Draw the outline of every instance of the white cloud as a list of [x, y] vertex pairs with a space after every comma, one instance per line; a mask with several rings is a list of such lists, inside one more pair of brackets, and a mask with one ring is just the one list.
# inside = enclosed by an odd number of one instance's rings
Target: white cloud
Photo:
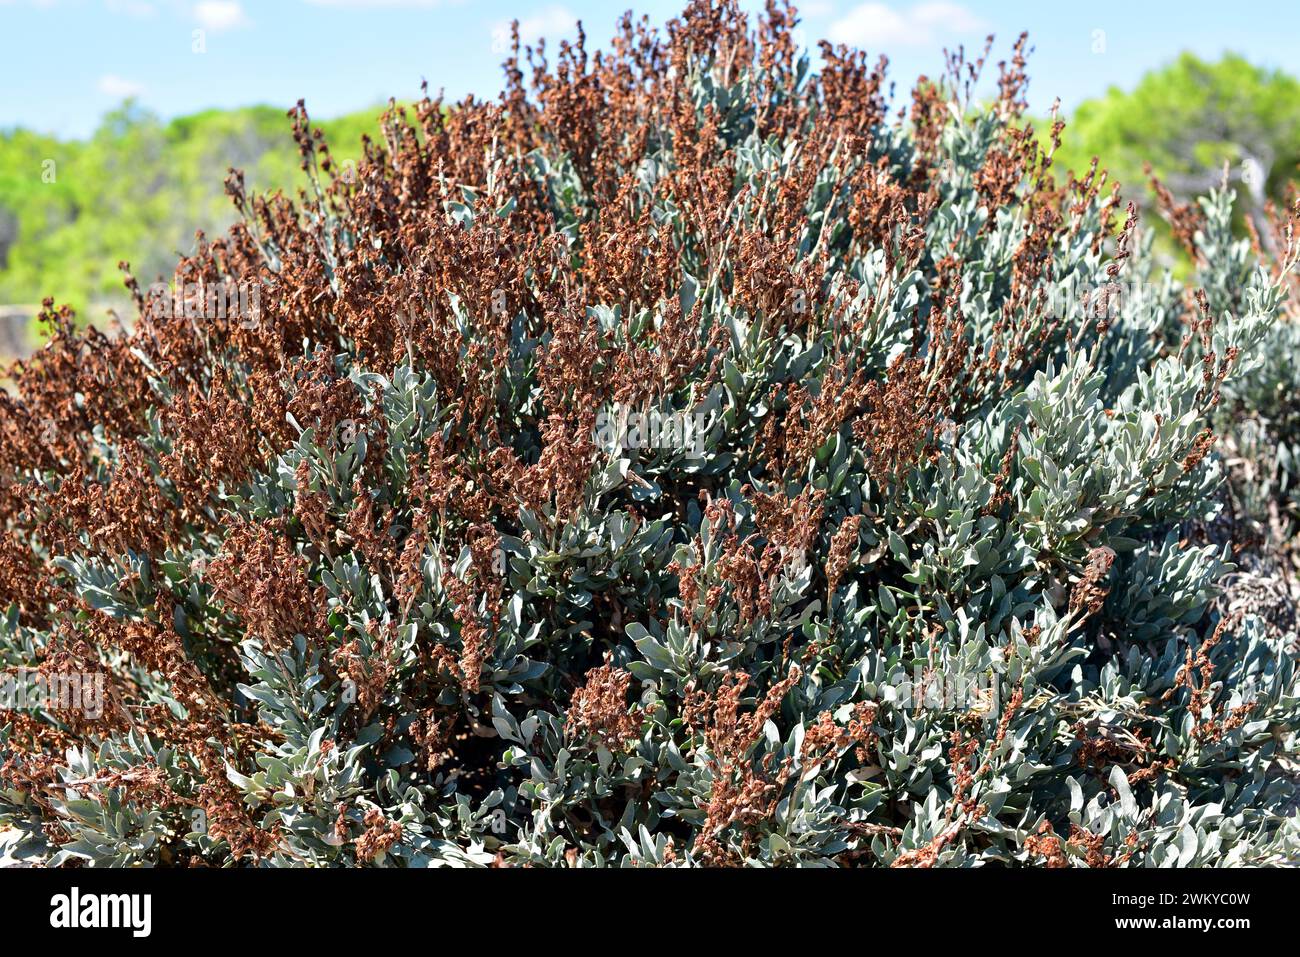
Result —
[[822, 18], [832, 15], [835, 10], [835, 4], [826, 0], [807, 0], [796, 7], [801, 19]]
[[[521, 45], [536, 45], [540, 39], [545, 38], [548, 42], [548, 49], [559, 37], [567, 37], [573, 33], [578, 19], [575, 15], [564, 7], [553, 6], [534, 15], [518, 19]], [[510, 40], [511, 20], [500, 20], [492, 26], [493, 50], [498, 53], [507, 48]]]
[[976, 15], [959, 4], [939, 0], [918, 5], [912, 12], [918, 23], [953, 33], [976, 33], [987, 29], [987, 24]]
[[137, 18], [145, 18], [154, 16], [157, 12], [156, 4], [143, 0], [106, 0], [105, 4], [106, 8], [110, 13], [126, 15]]
[[126, 79], [115, 74], [106, 74], [100, 77], [97, 85], [100, 92], [116, 99], [123, 99], [141, 96], [145, 91], [145, 87], [138, 83]]
[[829, 29], [829, 39], [833, 42], [883, 52], [889, 47], [908, 46], [930, 46], [944, 37], [978, 33], [986, 29], [984, 21], [959, 4], [942, 0], [932, 0], [901, 11], [892, 8], [884, 3], [870, 2], [859, 5], [832, 23]]
[[202, 0], [194, 5], [193, 14], [200, 26], [215, 32], [246, 26], [250, 22], [239, 0]]
[[403, 7], [412, 8], [429, 8], [441, 5], [444, 0], [305, 0], [309, 5], [359, 9], [376, 8], [399, 8]]

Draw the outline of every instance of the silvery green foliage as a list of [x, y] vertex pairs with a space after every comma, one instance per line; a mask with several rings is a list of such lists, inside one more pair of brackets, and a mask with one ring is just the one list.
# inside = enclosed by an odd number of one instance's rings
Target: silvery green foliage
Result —
[[[467, 786], [458, 767], [426, 768], [403, 740], [426, 679], [419, 642], [457, 644], [459, 631], [447, 582], [470, 566], [471, 554], [423, 553], [419, 599], [402, 610], [359, 554], [345, 549], [314, 564], [334, 641], [354, 640], [367, 667], [388, 670], [379, 697], [363, 706], [305, 637], [274, 653], [250, 637], [240, 644], [239, 707], [272, 733], [248, 755], [227, 755], [227, 779], [263, 828], [279, 836], [269, 864], [327, 866], [691, 866], [722, 859], [753, 866], [932, 863], [946, 867], [1045, 862], [1038, 839], [1049, 829], [1069, 865], [1189, 866], [1291, 863], [1300, 851], [1292, 783], [1278, 759], [1294, 753], [1299, 715], [1294, 637], [1253, 616], [1225, 617], [1216, 602], [1235, 558], [1226, 542], [1188, 537], [1221, 516], [1224, 467], [1215, 455], [1189, 469], [1187, 455], [1204, 427], [1233, 428], [1207, 398], [1198, 354], [1176, 351], [1183, 285], [1156, 270], [1139, 231], [1124, 276], [1143, 280], [1140, 294], [1123, 297], [1107, 331], [1046, 338], [1045, 352], [1025, 375], [981, 387], [963, 424], [937, 435], [938, 455], [883, 485], [847, 425], [833, 433], [786, 488], [754, 476], [753, 449], [775, 383], [827, 384], [830, 340], [781, 331], [729, 298], [688, 250], [680, 296], [732, 341], [716, 385], [671, 396], [674, 410], [703, 416], [702, 454], [601, 444], [578, 510], [564, 522], [523, 508], [500, 533], [506, 597], [477, 696], [442, 689], [439, 704], [462, 708], [488, 783]], [[198, 817], [124, 803], [116, 775], [155, 770], [177, 796], [194, 797], [202, 779], [195, 763], [133, 732], [66, 753], [59, 797], [40, 810], [22, 790], [0, 791], [0, 841], [14, 858], [101, 865], [160, 864], [179, 846], [214, 863], [232, 860]], [[364, 464], [382, 446], [383, 501], [401, 501], [414, 455], [447, 426], [450, 397], [420, 368], [371, 369], [363, 358], [341, 353], [335, 364], [388, 430], [379, 446], [365, 432], [340, 445], [303, 427], [296, 443], [225, 501], [231, 516], [289, 516], [295, 496], [311, 490], [345, 513]], [[1205, 266], [1187, 285], [1204, 288], [1216, 319], [1211, 348], [1240, 353], [1223, 392], [1288, 437], [1273, 449], [1272, 432], [1235, 435], [1278, 469], [1268, 481], [1295, 496], [1296, 323], [1280, 324], [1281, 291], [1229, 231], [1230, 193], [1206, 198]], [[1033, 227], [1024, 208], [988, 210], [972, 181], [1003, 129], [992, 112], [949, 120], [940, 137], [939, 207], [924, 228], [927, 263], [957, 252], [963, 262], [960, 307], [972, 337], [983, 342], [1000, 319], [1015, 252]], [[864, 321], [852, 346], [855, 362], [878, 378], [911, 344], [913, 314], [932, 309], [933, 273], [890, 255], [849, 256], [839, 213], [852, 173], [848, 159], [823, 171], [808, 202], [803, 254], [825, 253], [829, 283]], [[721, 571], [728, 537], [762, 536], [749, 485], [794, 497], [807, 488], [824, 494], [824, 514], [809, 552], [781, 565], [762, 613], [750, 616]], [[220, 552], [220, 542], [153, 564], [130, 555], [116, 568], [72, 554], [59, 564], [96, 613], [130, 621], [161, 579], [173, 590], [178, 633], [221, 613], [193, 560]], [[726, 674], [748, 674], [747, 708], [789, 673], [788, 643], [814, 651], [738, 763], [683, 715], [689, 694], [717, 691]], [[791, 169], [799, 145], [758, 138], [744, 76], [733, 89], [700, 72], [694, 99], [717, 110], [719, 135], [735, 152], [738, 180], [761, 194], [764, 173]], [[572, 730], [572, 690], [604, 652], [629, 675], [637, 732], [621, 749]], [[785, 768], [768, 814], [720, 826], [709, 810], [723, 775]], [[1056, 280], [1105, 284], [1110, 258], [1091, 244], [1103, 221], [1095, 198], [1054, 250]], [[582, 219], [583, 181], [565, 154], [529, 157], [562, 234], [573, 238]], [[803, 742], [823, 715], [844, 729], [861, 703], [873, 704], [870, 745], [812, 754]], [[364, 860], [336, 828], [341, 808], [357, 822], [372, 809], [401, 831], [388, 848]], [[514, 340], [503, 387], [523, 417], [538, 411], [530, 340]], [[829, 595], [825, 570], [831, 539], [848, 515], [862, 519], [846, 574]], [[0, 661], [25, 661], [47, 640], [10, 617], [0, 634]], [[905, 130], [889, 128], [872, 148], [899, 179], [912, 167], [914, 146]], [[637, 173], [646, 195], [677, 161], [666, 138], [656, 138]], [[1111, 554], [1094, 614], [1072, 605], [1098, 554]], [[695, 499], [670, 508], [669, 492], [707, 487], [733, 514], [712, 518]], [[145, 701], [179, 710], [160, 677], [133, 667]], [[588, 318], [615, 340], [629, 328], [598, 302]], [[680, 210], [663, 201], [652, 212], [664, 230], [689, 230]], [[692, 606], [671, 564], [690, 569], [700, 589]], [[43, 812], [71, 838], [51, 846], [40, 828]], [[957, 702], [923, 686], [990, 690]], [[393, 629], [395, 640], [375, 644], [372, 625]], [[663, 323], [649, 310], [630, 329]], [[471, 222], [467, 204], [449, 213]]]

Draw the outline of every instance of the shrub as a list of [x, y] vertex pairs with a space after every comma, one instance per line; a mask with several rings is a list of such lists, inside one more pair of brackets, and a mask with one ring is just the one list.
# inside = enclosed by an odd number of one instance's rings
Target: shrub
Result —
[[[1231, 601], [1237, 562], [1276, 587], [1285, 557], [1260, 516], [1284, 517], [1295, 485], [1239, 467], [1227, 485], [1216, 433], [1296, 474], [1277, 430], [1294, 437], [1296, 322], [1282, 317], [1298, 240], [1280, 218], [1280, 260], [1267, 268], [1230, 229], [1230, 193], [1218, 190], [1183, 217], [1200, 269], [1187, 288], [1152, 268], [1149, 238], [1098, 169], [1060, 177], [1051, 160], [1060, 124], [1037, 136], [1024, 119], [1024, 37], [1000, 66], [997, 99], [977, 102], [961, 57], [895, 115], [882, 70], [858, 52], [824, 46], [818, 75], [792, 44], [793, 12], [773, 4], [754, 30], [731, 4], [699, 1], [661, 35], [625, 19], [608, 54], [562, 44], [553, 66], [531, 51], [528, 89], [516, 42], [500, 102], [393, 108], [357, 170], [339, 169], [300, 105], [291, 115], [311, 187], [296, 198], [247, 196], [238, 173], [227, 184], [244, 220], [177, 266], [182, 309], [132, 287], [140, 315], [129, 334], [82, 333], [48, 305], [49, 345], [15, 369], [3, 403], [4, 663], [40, 692], [4, 717], [0, 815], [9, 856], [56, 864], [732, 865], [1170, 865], [1283, 863], [1297, 852], [1290, 765], [1298, 719], [1292, 602]], [[220, 283], [256, 283], [257, 310], [210, 309]]]

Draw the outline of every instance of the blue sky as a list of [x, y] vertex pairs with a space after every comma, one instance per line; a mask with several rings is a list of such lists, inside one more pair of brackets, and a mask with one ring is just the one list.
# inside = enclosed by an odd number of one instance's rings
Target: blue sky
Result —
[[[605, 42], [620, 12], [628, 6], [660, 23], [680, 11], [682, 0], [171, 0], [0, 0], [0, 128], [18, 125], [66, 136], [86, 136], [102, 114], [130, 96], [165, 118], [206, 108], [265, 103], [287, 106], [303, 96], [314, 116], [326, 117], [418, 93], [421, 77], [453, 99], [469, 93], [491, 97], [499, 90], [502, 28], [512, 18], [520, 19], [526, 37], [571, 35], [574, 21], [582, 19], [590, 41]], [[1030, 61], [1030, 108], [1044, 112], [1057, 95], [1067, 108], [1114, 85], [1131, 87], [1145, 70], [1164, 64], [1186, 48], [1211, 59], [1231, 49], [1258, 63], [1300, 75], [1300, 9], [1290, 2], [1168, 2], [1099, 0], [1088, 4], [1002, 0], [809, 0], [801, 6], [804, 36], [810, 44], [824, 37], [888, 54], [901, 93], [919, 73], [939, 73], [943, 45], [979, 47], [988, 32], [997, 34], [996, 54], [1004, 53], [1020, 30], [1028, 29], [1036, 51]]]

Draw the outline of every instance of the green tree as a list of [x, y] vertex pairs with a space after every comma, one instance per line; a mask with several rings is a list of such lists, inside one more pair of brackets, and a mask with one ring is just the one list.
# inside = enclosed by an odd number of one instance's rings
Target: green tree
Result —
[[1221, 183], [1226, 165], [1228, 181], [1238, 194], [1238, 208], [1257, 221], [1265, 201], [1282, 197], [1288, 182], [1295, 179], [1300, 158], [1300, 81], [1280, 71], [1262, 69], [1238, 55], [1226, 55], [1217, 63], [1206, 62], [1187, 52], [1167, 67], [1147, 73], [1130, 93], [1113, 87], [1102, 97], [1081, 103], [1067, 128], [1061, 151], [1062, 162], [1075, 169], [1084, 169], [1095, 154], [1132, 199], [1142, 199], [1145, 163], [1182, 201]]
[[[294, 190], [305, 183], [284, 109], [265, 105], [229, 110], [210, 110], [165, 121], [129, 101], [107, 115], [87, 141], [64, 141], [23, 129], [0, 130], [0, 304], [35, 304], [48, 294], [84, 313], [96, 306], [125, 304], [126, 296], [116, 262], [126, 259], [144, 284], [169, 275], [177, 256], [192, 251], [196, 229], [217, 236], [234, 221], [236, 214], [222, 187], [228, 167], [244, 169], [250, 190]], [[377, 132], [378, 107], [320, 123], [339, 161], [360, 157], [362, 131]]]

